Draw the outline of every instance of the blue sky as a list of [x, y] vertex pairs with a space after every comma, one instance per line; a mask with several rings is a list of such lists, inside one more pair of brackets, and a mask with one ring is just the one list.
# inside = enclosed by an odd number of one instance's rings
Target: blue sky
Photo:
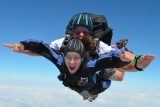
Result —
[[[122, 92], [126, 94], [126, 89], [131, 90], [136, 89], [132, 91], [138, 94], [143, 90], [152, 90], [157, 93], [160, 88], [160, 70], [159, 66], [160, 60], [159, 58], [160, 54], [159, 46], [158, 45], [160, 38], [159, 36], [160, 32], [159, 25], [160, 27], [160, 13], [159, 15], [160, 7], [160, 0], [96, 0], [92, 1], [80, 0], [75, 1], [67, 0], [13, 0], [0, 0], [0, 44], [7, 43], [18, 43], [22, 40], [31, 39], [35, 39], [42, 40], [49, 44], [54, 40], [63, 37], [65, 33], [66, 26], [71, 17], [75, 14], [79, 12], [91, 12], [97, 14], [105, 15], [107, 18], [109, 26], [113, 29], [113, 40], [116, 41], [123, 38], [128, 38], [129, 40], [127, 47], [131, 50], [136, 54], [152, 54], [156, 56], [156, 59], [152, 62], [150, 66], [142, 72], [130, 73], [126, 73], [125, 78], [123, 82], [112, 82], [112, 85], [108, 92], [113, 94], [112, 90], [116, 90], [118, 88], [120, 88]], [[10, 87], [15, 89], [16, 86], [21, 87], [20, 89], [24, 87], [47, 87], [52, 89], [59, 87], [63, 87], [59, 81], [56, 78], [59, 72], [55, 66], [49, 61], [42, 57], [35, 57], [14, 53], [8, 49], [4, 47], [0, 46], [0, 50], [1, 54], [0, 59], [0, 90], [5, 89], [2, 87]], [[12, 106], [13, 102], [10, 102], [13, 98], [9, 98], [10, 100], [8, 101]], [[19, 105], [14, 103], [16, 107], [22, 107], [24, 106]], [[114, 107], [117, 105], [111, 103], [110, 107]], [[6, 102], [0, 102], [0, 104], [4, 104], [7, 107]], [[116, 97], [112, 95], [112, 99], [115, 101]], [[148, 95], [149, 92], [144, 93], [143, 91], [144, 95]], [[156, 99], [160, 98], [160, 96], [157, 95]], [[135, 103], [140, 103], [139, 101], [135, 101]], [[29, 105], [24, 107], [33, 107]], [[20, 99], [22, 97], [16, 96]], [[157, 103], [154, 103], [156, 107]], [[2, 94], [0, 92], [0, 97]], [[122, 104], [124, 106], [128, 105]], [[106, 97], [109, 95], [105, 95]]]

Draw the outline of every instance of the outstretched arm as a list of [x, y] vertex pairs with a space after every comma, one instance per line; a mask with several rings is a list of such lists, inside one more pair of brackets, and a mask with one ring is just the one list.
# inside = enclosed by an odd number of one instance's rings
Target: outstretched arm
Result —
[[133, 53], [126, 51], [123, 53], [119, 52], [119, 54], [118, 52], [119, 56], [111, 56], [108, 54], [104, 54], [100, 56], [97, 60], [90, 61], [87, 63], [88, 67], [94, 68], [94, 72], [95, 71], [108, 68], [118, 68], [126, 66], [128, 63], [134, 59], [134, 57]]
[[[9, 48], [15, 52], [19, 53], [23, 53], [33, 55], [41, 55], [48, 59], [55, 64], [57, 64], [58, 59], [59, 60], [61, 60], [62, 56], [61, 58], [61, 55], [57, 54], [56, 52], [57, 51], [51, 48], [46, 44], [42, 41], [30, 40], [26, 40], [28, 41], [21, 41], [21, 43], [19, 44], [12, 44], [14, 45], [7, 44], [3, 44], [3, 46], [5, 46]], [[37, 54], [34, 54], [35, 53]]]
[[[128, 72], [134, 72], [138, 71], [135, 66], [135, 63], [131, 62], [128, 64], [129, 65], [119, 68], [114, 69], [116, 70], [114, 75], [113, 75], [109, 78], [110, 80], [121, 81], [123, 80], [125, 72], [127, 71]], [[137, 58], [137, 64], [136, 62], [137, 65], [136, 66], [141, 69], [143, 69], [147, 68], [154, 59], [156, 57], [153, 55], [142, 55], [141, 58], [140, 56], [138, 60]]]
[[40, 56], [40, 54], [35, 53], [28, 50], [24, 50], [24, 46], [21, 44], [5, 44], [1, 45], [4, 46], [10, 49], [15, 52], [20, 53], [21, 53], [34, 56]]

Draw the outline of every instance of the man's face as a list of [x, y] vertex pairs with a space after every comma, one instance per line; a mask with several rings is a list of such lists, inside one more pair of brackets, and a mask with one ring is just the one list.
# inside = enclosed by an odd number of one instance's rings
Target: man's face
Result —
[[65, 58], [65, 63], [68, 69], [70, 74], [73, 74], [77, 72], [80, 66], [82, 61], [81, 58], [80, 54], [79, 54], [75, 52], [68, 52], [64, 58]]
[[92, 42], [91, 39], [91, 33], [89, 29], [87, 27], [83, 26], [76, 26], [75, 30], [73, 30], [73, 37], [77, 39], [81, 40], [81, 42], [85, 45], [86, 49], [90, 49], [91, 43]]
[[83, 26], [77, 26], [73, 32], [73, 34], [75, 38], [80, 39], [84, 37], [85, 36], [90, 36], [91, 33], [88, 28], [87, 28]]

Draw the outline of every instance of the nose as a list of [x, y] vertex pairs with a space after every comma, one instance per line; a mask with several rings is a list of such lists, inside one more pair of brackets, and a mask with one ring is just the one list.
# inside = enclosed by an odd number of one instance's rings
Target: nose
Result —
[[74, 64], [75, 62], [73, 58], [69, 61], [70, 64]]
[[84, 36], [84, 33], [82, 32], [79, 33], [80, 36]]

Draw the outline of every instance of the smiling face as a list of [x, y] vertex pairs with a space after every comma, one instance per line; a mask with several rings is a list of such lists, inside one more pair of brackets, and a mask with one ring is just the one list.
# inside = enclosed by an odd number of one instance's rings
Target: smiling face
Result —
[[80, 54], [79, 54], [75, 52], [67, 52], [66, 56], [65, 57], [65, 63], [68, 69], [70, 74], [73, 74], [77, 72], [80, 67], [80, 66], [82, 62]]

